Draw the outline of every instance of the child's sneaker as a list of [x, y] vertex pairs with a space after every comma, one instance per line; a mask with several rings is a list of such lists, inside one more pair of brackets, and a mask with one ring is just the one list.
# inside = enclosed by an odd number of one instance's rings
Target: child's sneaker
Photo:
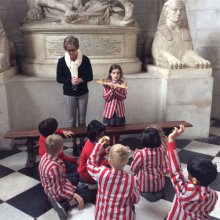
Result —
[[51, 204], [56, 212], [57, 212], [58, 215], [60, 220], [66, 220], [67, 218], [67, 213], [65, 209], [62, 205], [63, 204], [56, 201], [51, 201]]

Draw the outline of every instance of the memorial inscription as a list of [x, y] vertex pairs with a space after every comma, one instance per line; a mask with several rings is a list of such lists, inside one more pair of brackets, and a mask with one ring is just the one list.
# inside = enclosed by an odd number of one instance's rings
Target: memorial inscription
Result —
[[[82, 48], [83, 53], [88, 55], [89, 57], [94, 58], [100, 58], [98, 57], [107, 58], [114, 58], [115, 56], [119, 57], [123, 57], [124, 53], [123, 36], [117, 35], [111, 36], [113, 35], [103, 35], [101, 36], [97, 34], [92, 34], [85, 36], [84, 34], [83, 38], [80, 34], [75, 36], [80, 39], [80, 48]], [[59, 36], [51, 35], [49, 36], [45, 36], [45, 38], [46, 58], [51, 59], [60, 58], [58, 57], [63, 56], [64, 51], [63, 50], [63, 41], [66, 36]]]

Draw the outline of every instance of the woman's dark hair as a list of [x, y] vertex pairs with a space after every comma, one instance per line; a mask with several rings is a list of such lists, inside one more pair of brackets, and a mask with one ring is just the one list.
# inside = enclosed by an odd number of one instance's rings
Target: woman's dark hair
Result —
[[88, 124], [87, 129], [87, 135], [90, 141], [94, 142], [96, 141], [98, 136], [99, 136], [103, 131], [105, 135], [106, 130], [106, 127], [100, 122], [96, 120], [93, 120]]
[[187, 167], [188, 172], [191, 176], [192, 177], [196, 178], [199, 182], [199, 185], [206, 187], [216, 179], [218, 173], [217, 170], [217, 165], [212, 163], [213, 162], [209, 159], [205, 158], [194, 158], [188, 162]]
[[66, 51], [67, 44], [68, 45], [72, 45], [76, 47], [76, 49], [79, 49], [79, 42], [78, 38], [77, 38], [72, 35], [69, 36], [64, 39], [63, 46]]
[[110, 66], [109, 73], [109, 74], [107, 78], [109, 80], [111, 80], [111, 72], [115, 69], [119, 69], [120, 73], [120, 78], [121, 80], [123, 76], [123, 72], [121, 66], [118, 64], [113, 64]]
[[41, 135], [44, 135], [42, 136], [46, 137], [50, 135], [54, 134], [58, 127], [58, 123], [56, 119], [54, 118], [49, 118], [47, 119], [46, 119], [40, 122], [38, 128], [39, 131]]
[[142, 135], [142, 139], [141, 143], [142, 149], [143, 147], [152, 148], [156, 148], [161, 146], [161, 138], [159, 133], [157, 129], [153, 128], [147, 128], [143, 131]]

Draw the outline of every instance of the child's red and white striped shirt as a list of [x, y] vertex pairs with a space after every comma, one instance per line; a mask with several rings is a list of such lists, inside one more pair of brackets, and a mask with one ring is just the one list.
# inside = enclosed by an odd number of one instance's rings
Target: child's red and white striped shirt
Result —
[[175, 188], [176, 192], [172, 207], [166, 220], [191, 220], [198, 219], [205, 220], [210, 219], [208, 215], [214, 208], [216, 204], [218, 197], [216, 192], [209, 187], [205, 187], [196, 185], [194, 185], [190, 180], [186, 181], [180, 169], [179, 160], [176, 150], [175, 151], [176, 146], [175, 142], [169, 142], [168, 145], [168, 155], [170, 171], [171, 180]]
[[[110, 119], [114, 114], [115, 113], [117, 114], [115, 115], [121, 118], [121, 117], [125, 117], [125, 110], [124, 99], [126, 99], [127, 92], [126, 89], [122, 88], [118, 88], [114, 90], [113, 90], [108, 86], [104, 86], [104, 89], [103, 98], [105, 101], [105, 105], [103, 115], [103, 117], [108, 118]], [[120, 80], [118, 84], [122, 84], [124, 82]], [[112, 79], [111, 81], [108, 82], [112, 82]]]
[[167, 155], [167, 148], [165, 142], [164, 143], [163, 141], [161, 146], [157, 148], [145, 148], [141, 150], [136, 150], [136, 151], [133, 156], [133, 160], [131, 166], [131, 171], [137, 174], [138, 179], [140, 184], [141, 192], [157, 192], [163, 189], [164, 187], [165, 181], [164, 174], [168, 172]]
[[73, 185], [71, 183], [67, 178], [66, 174], [66, 170], [64, 162], [58, 157], [54, 157], [51, 155], [47, 153], [45, 153], [42, 157], [39, 164], [39, 170], [41, 182], [45, 192], [49, 198], [56, 201], [60, 201], [64, 199], [71, 200], [73, 197], [76, 187]]
[[95, 220], [110, 220], [114, 219], [133, 220], [135, 219], [134, 204], [138, 203], [140, 196], [140, 190], [138, 180], [137, 178], [123, 170], [118, 170], [99, 165], [99, 161], [100, 153], [102, 149], [102, 145], [98, 143], [95, 147], [87, 163], [87, 167], [88, 171], [93, 178], [98, 182], [98, 190], [96, 203], [95, 216]]

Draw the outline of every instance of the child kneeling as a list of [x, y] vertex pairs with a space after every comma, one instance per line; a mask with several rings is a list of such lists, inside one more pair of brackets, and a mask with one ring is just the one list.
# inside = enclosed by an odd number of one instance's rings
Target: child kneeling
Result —
[[88, 171], [93, 178], [98, 184], [98, 192], [96, 201], [95, 216], [95, 220], [110, 220], [115, 219], [134, 220], [135, 218], [134, 204], [138, 203], [140, 196], [140, 190], [138, 180], [136, 177], [130, 174], [123, 170], [124, 167], [128, 162], [130, 151], [127, 147], [119, 144], [114, 145], [110, 148], [109, 157], [109, 163], [112, 168], [110, 168], [100, 165], [100, 155], [103, 150], [104, 145], [106, 144], [105, 137], [104, 137], [99, 140], [94, 149], [87, 163], [87, 167]]

